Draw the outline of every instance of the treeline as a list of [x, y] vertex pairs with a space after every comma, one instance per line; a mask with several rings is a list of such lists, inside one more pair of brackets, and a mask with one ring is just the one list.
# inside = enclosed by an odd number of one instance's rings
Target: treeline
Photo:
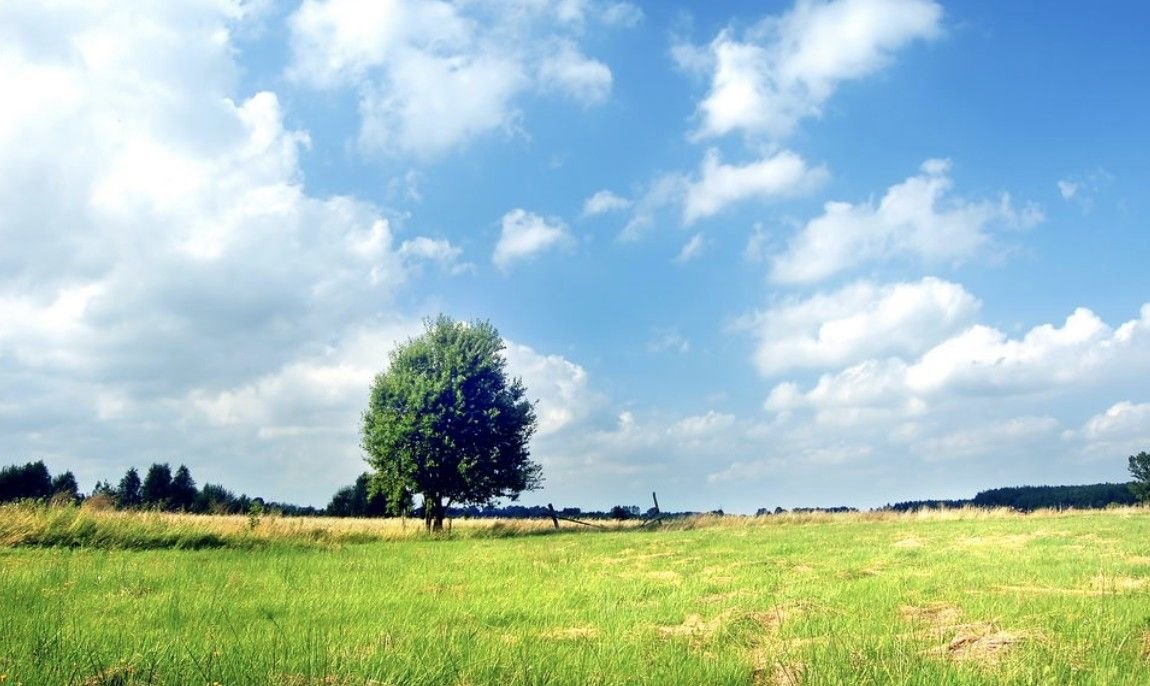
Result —
[[53, 478], [43, 461], [38, 461], [19, 466], [11, 466], [0, 469], [0, 503], [22, 500], [86, 503], [98, 508], [132, 510], [150, 510], [210, 514], [231, 514], [259, 512], [277, 512], [285, 515], [311, 516], [323, 513], [315, 508], [275, 502], [244, 494], [236, 495], [222, 485], [206, 483], [202, 488], [198, 487], [188, 468], [181, 464], [173, 473], [168, 463], [153, 463], [142, 479], [135, 467], [129, 468], [118, 482], [98, 481], [89, 495], [81, 494], [73, 473], [67, 471]]
[[[797, 507], [789, 512], [796, 514], [829, 513], [845, 513], [858, 512], [857, 508], [846, 506], [833, 506], [831, 507]], [[773, 510], [766, 508], [759, 508], [754, 515], [758, 516], [765, 516], [785, 514], [789, 511], [781, 507], [777, 507]]]
[[999, 488], [982, 491], [970, 499], [954, 500], [922, 500], [901, 502], [886, 506], [882, 509], [905, 512], [931, 508], [957, 508], [967, 506], [986, 508], [1004, 507], [1026, 512], [1042, 509], [1099, 509], [1114, 505], [1118, 506], [1137, 504], [1137, 499], [1129, 483], [1100, 483], [1085, 485], [1053, 486], [1024, 486]]
[[42, 460], [20, 466], [13, 465], [0, 469], [0, 503], [26, 499], [46, 500], [53, 499], [65, 501], [79, 501], [81, 497], [76, 480], [72, 472], [67, 471], [53, 478]]

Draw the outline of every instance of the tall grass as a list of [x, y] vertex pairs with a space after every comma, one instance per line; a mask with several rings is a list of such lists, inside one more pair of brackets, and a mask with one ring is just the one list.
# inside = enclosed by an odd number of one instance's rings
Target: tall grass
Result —
[[[0, 547], [11, 546], [83, 547], [118, 549], [191, 549], [224, 547], [249, 548], [273, 545], [318, 546], [427, 538], [422, 521], [398, 519], [312, 518], [284, 517], [273, 514], [249, 515], [198, 515], [157, 512], [100, 510], [74, 506], [27, 502], [0, 506]], [[501, 519], [454, 519], [437, 538], [487, 538], [556, 533], [551, 520]], [[605, 522], [601, 525], [609, 530], [636, 526], [634, 522]], [[581, 532], [595, 530], [578, 527]]]

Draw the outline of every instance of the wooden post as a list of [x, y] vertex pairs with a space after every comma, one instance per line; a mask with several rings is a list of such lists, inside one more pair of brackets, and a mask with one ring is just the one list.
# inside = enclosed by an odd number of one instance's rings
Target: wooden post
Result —
[[652, 497], [654, 504], [655, 514], [661, 514], [661, 512], [657, 498], [656, 494], [653, 490]]
[[553, 522], [554, 528], [557, 529], [559, 528], [559, 522], [555, 511], [552, 504], [548, 502], [548, 508], [549, 514]]

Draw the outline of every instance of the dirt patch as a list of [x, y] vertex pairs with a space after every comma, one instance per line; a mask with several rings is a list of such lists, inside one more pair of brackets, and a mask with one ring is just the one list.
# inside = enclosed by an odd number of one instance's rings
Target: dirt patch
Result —
[[651, 571], [643, 573], [642, 576], [653, 580], [668, 583], [678, 583], [682, 581], [682, 576], [676, 572], [668, 570], [662, 571]]
[[541, 634], [542, 638], [552, 640], [566, 640], [593, 639], [598, 637], [600, 633], [597, 627], [587, 625], [570, 627], [557, 628], [546, 631]]
[[814, 568], [806, 565], [799, 564], [790, 568], [790, 571], [795, 573], [802, 574], [807, 574], [812, 573], [816, 570]]
[[995, 665], [1012, 646], [1028, 638], [1024, 633], [1005, 631], [990, 624], [964, 624], [950, 641], [943, 645], [928, 650], [927, 654], [958, 661], [970, 662], [985, 665]]

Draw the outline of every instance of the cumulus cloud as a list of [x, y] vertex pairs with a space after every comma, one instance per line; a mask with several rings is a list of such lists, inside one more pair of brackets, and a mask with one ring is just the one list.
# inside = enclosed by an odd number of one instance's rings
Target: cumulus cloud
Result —
[[544, 60], [539, 67], [539, 80], [544, 86], [562, 91], [578, 102], [588, 106], [602, 103], [610, 96], [613, 79], [610, 69], [603, 63], [586, 57], [579, 52], [574, 45], [568, 42], [563, 44], [556, 53]]
[[810, 167], [800, 155], [785, 150], [744, 165], [723, 164], [717, 149], [710, 149], [704, 155], [698, 174], [671, 173], [658, 176], [632, 205], [633, 215], [619, 235], [621, 241], [635, 241], [655, 222], [657, 216], [671, 208], [681, 207], [681, 222], [688, 226], [700, 220], [717, 214], [738, 203], [751, 200], [777, 201], [806, 194], [821, 186], [829, 175], [824, 166]]
[[791, 197], [807, 193], [822, 184], [828, 176], [825, 166], [810, 168], [800, 156], [790, 151], [782, 151], [770, 157], [742, 166], [722, 164], [717, 150], [711, 149], [705, 154], [698, 179], [688, 184], [683, 213], [684, 224], [691, 224], [698, 220], [718, 213], [728, 206], [749, 199], [771, 200]]
[[536, 436], [547, 437], [583, 421], [605, 402], [604, 398], [590, 388], [588, 375], [584, 368], [558, 355], [541, 354], [528, 346], [511, 342], [504, 351], [511, 375], [521, 377], [531, 399], [537, 402], [536, 410], [539, 422]]
[[398, 251], [400, 257], [428, 261], [436, 263], [449, 272], [458, 274], [470, 270], [472, 265], [458, 262], [463, 250], [453, 245], [447, 239], [432, 239], [424, 236], [420, 236], [403, 242]]
[[1079, 429], [1064, 431], [1063, 438], [1072, 444], [1078, 446], [1082, 454], [1088, 458], [1121, 459], [1146, 450], [1150, 443], [1150, 403], [1136, 403], [1128, 401], [1119, 401], [1104, 411], [1087, 419]]
[[519, 208], [507, 212], [502, 219], [500, 237], [493, 252], [492, 261], [500, 269], [506, 271], [513, 262], [525, 260], [545, 251], [572, 245], [573, 240], [564, 224], [557, 220], [548, 220]]
[[832, 292], [816, 294], [802, 299], [788, 299], [741, 319], [736, 328], [752, 332], [758, 341], [754, 357], [755, 365], [762, 374], [770, 376], [793, 369], [838, 367], [855, 363], [867, 358], [894, 354], [913, 355], [921, 353], [970, 324], [979, 310], [980, 302], [960, 285], [929, 277], [917, 282], [877, 285], [868, 281], [860, 281]]
[[827, 202], [823, 214], [809, 221], [791, 240], [786, 250], [771, 260], [771, 279], [781, 283], [808, 283], [817, 282], [864, 263], [901, 257], [911, 257], [930, 262], [960, 262], [972, 258], [980, 248], [992, 241], [988, 229], [995, 221], [1012, 227], [1030, 225], [1041, 219], [1041, 213], [1033, 207], [1016, 210], [1006, 195], [997, 200], [965, 200], [951, 194], [950, 164], [949, 160], [927, 160], [921, 167], [919, 174], [889, 188], [879, 203]]
[[607, 25], [625, 26], [626, 5], [602, 7], [566, 0], [509, 4], [492, 2], [460, 3], [391, 0], [366, 4], [350, 0], [305, 0], [290, 18], [292, 61], [287, 73], [295, 81], [320, 89], [349, 88], [359, 94], [361, 122], [360, 143], [366, 150], [405, 153], [425, 157], [439, 156], [485, 133], [516, 130], [520, 116], [515, 102], [523, 93], [555, 91], [587, 106], [604, 102], [611, 92], [612, 76], [609, 66], [582, 53], [578, 43], [589, 15]]
[[[779, 17], [769, 17], [740, 37], [734, 30], [724, 30], [712, 41], [706, 53], [711, 73], [710, 91], [698, 107], [701, 124], [695, 135], [702, 138], [738, 132], [755, 135], [762, 134], [778, 139], [789, 135], [802, 119], [821, 115], [823, 105], [842, 82], [866, 77], [887, 65], [897, 51], [917, 40], [930, 40], [941, 32], [942, 7], [932, 0], [799, 0], [791, 10]], [[699, 59], [680, 58], [680, 62], [699, 63]]]
[[1081, 435], [1088, 439], [1098, 439], [1118, 437], [1133, 438], [1142, 438], [1150, 434], [1150, 403], [1140, 403], [1136, 404], [1128, 401], [1123, 401], [1114, 404], [1103, 413], [1092, 417], [1085, 423], [1081, 430]]
[[[15, 104], [0, 113], [0, 165], [17, 172], [0, 178], [0, 312], [0, 405], [6, 427], [1, 446], [6, 454], [66, 458], [80, 478], [90, 482], [177, 450], [215, 456], [245, 448], [203, 426], [250, 428], [275, 414], [256, 400], [314, 383], [344, 389], [339, 370], [307, 366], [328, 339], [338, 345], [360, 321], [387, 316], [392, 298], [412, 277], [412, 266], [429, 259], [451, 263], [455, 247], [416, 236], [397, 248], [391, 219], [378, 207], [352, 197], [311, 195], [304, 186], [298, 156], [311, 142], [306, 132], [287, 127], [279, 98], [271, 91], [237, 95], [236, 49], [230, 38], [247, 18], [244, 8], [226, 3], [153, 5], [144, 10], [94, 1], [61, 8], [50, 5], [0, 9], [6, 49], [0, 50], [0, 85]], [[289, 463], [294, 450], [257, 441], [228, 472], [232, 487], [306, 501], [317, 497], [306, 478], [292, 481], [288, 473], [314, 464], [315, 456]], [[341, 480], [359, 468], [353, 436], [350, 443], [311, 444], [317, 455], [339, 453], [328, 473]], [[203, 411], [186, 415], [189, 399]]]
[[1087, 308], [1076, 309], [1060, 327], [1043, 323], [1016, 340], [986, 325], [974, 325], [936, 344], [912, 362], [898, 357], [865, 360], [839, 372], [821, 375], [814, 386], [804, 391], [794, 382], [779, 383], [772, 389], [765, 407], [773, 411], [870, 407], [893, 408], [906, 413], [922, 412], [931, 402], [942, 402], [952, 398], [1007, 397], [1046, 393], [1062, 393], [1149, 372], [1150, 366], [1150, 303], [1142, 307], [1141, 316], [1112, 329]]
[[631, 206], [631, 201], [618, 195], [611, 191], [605, 189], [597, 192], [587, 199], [584, 203], [582, 212], [584, 216], [591, 217], [624, 210]]

